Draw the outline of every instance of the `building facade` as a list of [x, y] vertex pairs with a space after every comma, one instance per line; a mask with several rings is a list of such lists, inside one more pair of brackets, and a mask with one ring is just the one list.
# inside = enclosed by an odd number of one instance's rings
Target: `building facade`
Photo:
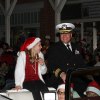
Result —
[[[49, 2], [49, 0], [36, 0], [38, 1], [20, 3], [16, 4], [16, 5], [13, 11], [10, 19], [11, 25], [11, 37], [12, 42], [14, 41], [13, 39], [15, 35], [15, 34], [19, 33], [19, 35], [21, 31], [25, 31], [26, 33], [27, 34], [31, 32], [34, 33], [35, 36], [38, 36], [42, 38], [43, 41], [47, 35], [52, 39], [50, 40], [54, 42], [55, 38], [55, 13], [52, 7]], [[97, 42], [98, 41], [100, 36], [99, 34], [100, 29], [99, 25], [100, 19], [100, 0], [84, 0], [84, 3], [83, 0], [66, 0], [66, 3], [63, 9], [62, 8], [61, 17], [61, 21], [64, 22], [70, 22], [75, 24], [76, 26], [76, 33], [77, 33], [76, 37], [77, 42], [81, 37], [81, 39], [86, 38], [90, 43], [93, 39], [93, 22], [95, 22], [95, 26], [97, 31], [98, 38]], [[1, 39], [4, 38], [5, 32], [5, 26], [4, 28], [5, 22], [4, 16], [1, 10], [0, 15], [0, 35]], [[81, 31], [82, 29], [83, 31], [83, 32]]]

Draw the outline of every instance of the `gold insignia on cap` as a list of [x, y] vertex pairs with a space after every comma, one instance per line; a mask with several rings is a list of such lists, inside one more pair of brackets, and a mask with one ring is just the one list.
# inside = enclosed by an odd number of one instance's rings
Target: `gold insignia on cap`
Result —
[[62, 69], [57, 68], [53, 73], [54, 73], [57, 78], [58, 76], [58, 75], [61, 70]]
[[66, 30], [72, 30], [72, 28], [67, 26], [66, 24], [63, 24], [61, 28], [59, 29]]
[[71, 31], [73, 29], [71, 27], [67, 27], [66, 23], [65, 25], [64, 23], [61, 28], [59, 28], [60, 33], [67, 32], [67, 33]]

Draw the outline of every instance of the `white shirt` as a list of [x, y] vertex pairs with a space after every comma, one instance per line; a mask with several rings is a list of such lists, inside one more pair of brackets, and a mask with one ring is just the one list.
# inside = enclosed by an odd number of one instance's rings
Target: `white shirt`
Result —
[[71, 43], [67, 43], [67, 44], [65, 42], [64, 44], [67, 48], [68, 49], [67, 45], [70, 45], [69, 46], [69, 47], [72, 52], [72, 48]]

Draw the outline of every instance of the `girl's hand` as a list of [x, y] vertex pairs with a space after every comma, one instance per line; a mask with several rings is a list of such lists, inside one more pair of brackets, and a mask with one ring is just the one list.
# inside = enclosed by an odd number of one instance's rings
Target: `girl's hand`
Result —
[[38, 61], [41, 66], [45, 65], [44, 64], [44, 60], [41, 58], [39, 58]]
[[22, 89], [22, 87], [20, 86], [15, 86], [15, 88], [13, 89], [17, 90], [17, 91]]

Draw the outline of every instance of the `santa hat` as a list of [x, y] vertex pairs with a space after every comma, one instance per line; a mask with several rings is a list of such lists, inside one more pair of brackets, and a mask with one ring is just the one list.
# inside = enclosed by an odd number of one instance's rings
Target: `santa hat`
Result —
[[74, 86], [74, 85], [72, 82], [70, 88], [71, 88], [71, 92], [75, 91], [73, 90]]
[[[57, 91], [60, 89], [65, 89], [65, 84], [63, 83], [64, 84], [60, 84], [57, 89]], [[71, 92], [73, 92], [73, 86], [74, 86], [72, 82], [70, 88], [71, 88]]]
[[[71, 83], [70, 87], [72, 95], [73, 95], [73, 98], [80, 98], [79, 94], [75, 91], [73, 90], [74, 86], [74, 85], [75, 84]], [[60, 89], [65, 89], [65, 84], [62, 84], [58, 86], [57, 91]]]
[[57, 91], [60, 89], [65, 89], [65, 84], [60, 84], [57, 89]]
[[23, 44], [20, 49], [20, 51], [25, 51], [27, 48], [29, 50], [38, 43], [41, 39], [39, 38], [33, 37], [31, 37], [27, 39]]
[[90, 92], [88, 91], [93, 92], [99, 95], [97, 96], [100, 96], [100, 85], [95, 81], [91, 81], [93, 82], [90, 82], [85, 92], [84, 93], [86, 96], [86, 92]]

